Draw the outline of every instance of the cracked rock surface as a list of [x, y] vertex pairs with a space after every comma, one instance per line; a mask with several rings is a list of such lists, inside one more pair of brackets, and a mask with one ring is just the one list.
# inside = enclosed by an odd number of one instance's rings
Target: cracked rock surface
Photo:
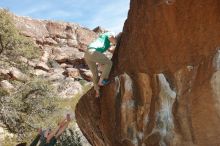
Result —
[[97, 100], [93, 89], [81, 98], [76, 109], [76, 117], [78, 125], [89, 141], [94, 146], [216, 146], [220, 145], [220, 141], [219, 137], [220, 133], [220, 64], [219, 60], [220, 34], [220, 4], [219, 0], [211, 0], [207, 1], [197, 0], [179, 1], [181, 0], [131, 0], [129, 13], [123, 29], [122, 35], [113, 58], [114, 66], [111, 75], [111, 82], [108, 86], [101, 88], [101, 97]]

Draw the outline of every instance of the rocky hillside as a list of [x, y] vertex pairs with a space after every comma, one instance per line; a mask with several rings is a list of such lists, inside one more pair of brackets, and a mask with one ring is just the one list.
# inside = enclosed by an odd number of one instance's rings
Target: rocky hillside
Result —
[[113, 56], [114, 66], [111, 78], [111, 83], [102, 89], [101, 94], [101, 98], [95, 99], [93, 90], [91, 90], [79, 100], [76, 110], [76, 116], [78, 125], [93, 146], [196, 146], [215, 146], [220, 145], [220, 141], [219, 137], [220, 133], [220, 58], [220, 17], [219, 13], [220, 5], [219, 0], [211, 0], [207, 1], [197, 0], [180, 1], [178, 0], [131, 0], [129, 13], [123, 29], [122, 37]]
[[[21, 34], [29, 38], [34, 41], [35, 45], [39, 47], [42, 55], [38, 58], [33, 60], [29, 60], [21, 56], [20, 55], [20, 60], [30, 66], [33, 67], [32, 74], [36, 76], [43, 76], [48, 78], [48, 80], [55, 81], [61, 80], [64, 82], [54, 82], [54, 85], [58, 86], [61, 84], [63, 88], [68, 88], [60, 92], [60, 96], [64, 98], [68, 98], [81, 92], [82, 88], [78, 81], [84, 79], [90, 81], [91, 77], [91, 74], [87, 67], [83, 58], [84, 54], [80, 49], [82, 44], [87, 44], [93, 40], [97, 35], [96, 33], [88, 29], [72, 23], [58, 22], [49, 21], [43, 20], [37, 20], [26, 17], [13, 16], [16, 26], [20, 31]], [[21, 80], [26, 77], [21, 71], [15, 68], [1, 68], [0, 73], [5, 76], [9, 75], [19, 79], [17, 80]], [[2, 81], [1, 84], [3, 88], [12, 88], [7, 81]], [[67, 82], [72, 82], [66, 87], [63, 86]]]
[[[92, 86], [91, 79], [92, 75], [84, 61], [84, 52], [81, 50], [83, 45], [88, 45], [99, 34], [93, 31], [76, 24], [71, 23], [42, 20], [37, 20], [30, 18], [17, 16], [10, 14], [17, 29], [18, 29], [21, 36], [18, 35], [18, 38], [23, 36], [31, 41], [35, 47], [33, 51], [36, 52], [35, 58], [27, 58], [23, 55], [19, 55], [19, 51], [24, 51], [15, 47], [14, 50], [6, 49], [1, 52], [0, 67], [0, 94], [1, 98], [0, 105], [0, 146], [5, 136], [13, 137], [14, 135], [18, 135], [18, 142], [25, 141], [25, 138], [30, 140], [39, 126], [52, 125], [56, 123], [57, 118], [64, 115], [68, 112], [71, 113], [74, 121], [74, 113], [75, 105], [80, 96], [86, 92]], [[2, 22], [0, 19], [0, 21], [3, 25], [3, 14], [5, 14], [2, 9], [0, 9]], [[33, 131], [33, 135], [25, 135], [28, 130]], [[3, 39], [2, 31], [1, 33], [0, 38]], [[16, 52], [13, 57], [12, 52]]]
[[[84, 54], [80, 49], [82, 44], [87, 44], [91, 42], [97, 35], [96, 33], [86, 28], [84, 28], [76, 24], [71, 23], [59, 22], [55, 22], [43, 20], [34, 20], [30, 18], [20, 17], [15, 16], [14, 18], [16, 23], [16, 26], [21, 32], [24, 36], [29, 37], [34, 40], [36, 44], [40, 47], [42, 51], [42, 55], [39, 61], [32, 64], [30, 64], [34, 66], [36, 75], [42, 75], [47, 76], [52, 79], [50, 80], [63, 79], [66, 77], [74, 78], [83, 79], [83, 77], [88, 80], [90, 80], [91, 74], [88, 69], [83, 58]], [[63, 97], [70, 96], [77, 93], [79, 91], [70, 91], [70, 88], [68, 95], [64, 94], [63, 93]], [[78, 82], [74, 83], [68, 87], [73, 88], [73, 90], [77, 90], [77, 83]], [[76, 84], [76, 86], [73, 85]]]

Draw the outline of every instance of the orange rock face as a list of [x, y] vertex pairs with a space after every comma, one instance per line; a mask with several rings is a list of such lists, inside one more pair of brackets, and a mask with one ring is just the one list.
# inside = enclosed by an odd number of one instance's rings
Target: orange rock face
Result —
[[82, 97], [77, 106], [76, 113], [77, 123], [92, 145], [97, 146], [216, 146], [220, 145], [220, 62], [220, 2], [219, 0], [190, 0], [186, 1], [176, 0], [131, 0], [128, 18], [125, 23], [121, 39], [113, 58], [114, 66], [111, 78], [112, 82], [101, 90], [102, 95], [100, 99], [95, 99], [94, 91], [90, 90], [87, 94]]

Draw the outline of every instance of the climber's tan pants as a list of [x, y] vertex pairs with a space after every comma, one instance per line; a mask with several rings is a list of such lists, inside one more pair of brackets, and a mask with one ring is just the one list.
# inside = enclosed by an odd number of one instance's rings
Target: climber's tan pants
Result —
[[98, 81], [98, 71], [96, 63], [104, 64], [103, 65], [103, 70], [101, 76], [101, 78], [106, 79], [108, 79], [109, 75], [112, 65], [112, 61], [109, 59], [103, 54], [99, 52], [90, 50], [87, 50], [85, 53], [85, 60], [89, 67], [89, 68], [91, 71], [93, 75], [93, 80], [94, 88], [96, 91], [99, 90]]

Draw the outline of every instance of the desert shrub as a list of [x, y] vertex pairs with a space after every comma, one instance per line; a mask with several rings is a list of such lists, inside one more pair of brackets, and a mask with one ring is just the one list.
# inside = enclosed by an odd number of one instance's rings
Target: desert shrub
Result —
[[81, 142], [81, 138], [78, 132], [72, 129], [69, 129], [65, 131], [60, 138], [60, 139], [56, 145], [57, 146], [82, 146]]
[[14, 24], [13, 18], [9, 11], [4, 9], [0, 9], [0, 63], [2, 68], [7, 68], [11, 66], [13, 66], [23, 70], [24, 73], [28, 73], [28, 70], [30, 70], [30, 67], [25, 63], [20, 61], [19, 59], [20, 57], [24, 57], [28, 59], [32, 59], [39, 58], [40, 54], [40, 49], [35, 45], [34, 44], [32, 40], [20, 34], [18, 29], [15, 26], [15, 22]]
[[18, 56], [22, 56], [27, 58], [30, 59], [38, 57], [40, 52], [37, 50], [40, 50], [35, 48], [37, 48], [31, 40], [21, 35], [20, 35], [18, 30], [15, 26], [12, 16], [9, 12], [8, 10], [2, 9], [0, 11], [0, 54], [4, 54], [8, 56], [8, 57], [12, 56], [14, 60]]
[[34, 133], [37, 128], [44, 126], [48, 118], [48, 115], [52, 115], [56, 110], [56, 93], [51, 86], [49, 82], [43, 79], [37, 78], [35, 78], [23, 84], [19, 87], [17, 91], [14, 92], [7, 95], [1, 96], [0, 101], [0, 121], [4, 124], [6, 129], [10, 132], [19, 135], [17, 136], [21, 139], [28, 136], [30, 132], [34, 131]]

